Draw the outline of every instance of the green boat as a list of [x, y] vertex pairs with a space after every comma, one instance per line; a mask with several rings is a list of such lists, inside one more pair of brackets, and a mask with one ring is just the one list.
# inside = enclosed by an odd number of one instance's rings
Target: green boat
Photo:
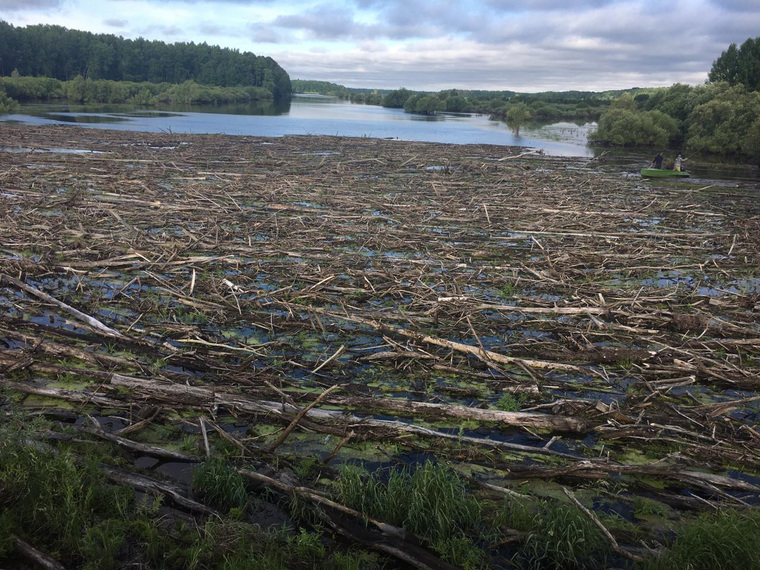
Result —
[[646, 177], [690, 177], [689, 173], [685, 171], [678, 171], [665, 169], [649, 168], [641, 168], [641, 176]]

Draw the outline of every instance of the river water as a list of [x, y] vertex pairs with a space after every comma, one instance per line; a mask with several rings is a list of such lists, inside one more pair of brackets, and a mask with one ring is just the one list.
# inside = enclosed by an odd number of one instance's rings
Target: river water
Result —
[[591, 124], [556, 123], [549, 125], [523, 127], [521, 136], [515, 136], [505, 124], [480, 115], [442, 113], [431, 117], [406, 113], [399, 109], [388, 109], [378, 106], [351, 103], [334, 97], [316, 96], [294, 96], [291, 102], [277, 107], [271, 104], [253, 105], [200, 106], [147, 110], [123, 105], [97, 106], [69, 105], [24, 105], [17, 114], [0, 116], [0, 121], [14, 121], [29, 124], [74, 124], [94, 128], [157, 132], [267, 136], [304, 135], [327, 135], [380, 138], [459, 144], [486, 144], [520, 146], [538, 149], [549, 155], [592, 157], [595, 152], [586, 146], [586, 140]]

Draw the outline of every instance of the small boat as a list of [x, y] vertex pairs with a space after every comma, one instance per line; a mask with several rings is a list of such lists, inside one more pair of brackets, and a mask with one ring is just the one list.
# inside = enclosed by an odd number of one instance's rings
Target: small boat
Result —
[[641, 176], [646, 177], [689, 177], [690, 175], [687, 171], [678, 171], [665, 169], [649, 168], [641, 168]]

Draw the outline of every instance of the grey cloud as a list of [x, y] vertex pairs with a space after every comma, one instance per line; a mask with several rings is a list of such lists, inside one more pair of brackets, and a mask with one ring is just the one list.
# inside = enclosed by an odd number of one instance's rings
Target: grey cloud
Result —
[[[253, 5], [264, 5], [273, 3], [276, 0], [169, 0], [168, 2], [165, 0], [146, 0], [156, 4], [165, 5], [170, 3], [181, 4], [196, 4], [201, 3], [224, 4]], [[132, 2], [135, 0], [114, 0], [112, 1], [125, 2]]]
[[102, 22], [107, 26], [115, 28], [124, 28], [128, 26], [128, 21], [119, 19], [107, 19]]
[[22, 11], [43, 8], [59, 7], [63, 5], [64, 0], [0, 0], [0, 9], [12, 11]]
[[620, 2], [620, 0], [488, 0], [487, 4], [494, 9], [511, 12], [518, 12], [568, 10], [591, 9]]
[[361, 37], [362, 26], [355, 23], [351, 14], [345, 11], [324, 6], [300, 15], [279, 16], [271, 23], [275, 26], [295, 30], [305, 30], [313, 37], [321, 39], [339, 39], [355, 37]]
[[254, 23], [256, 24], [249, 24], [248, 28], [250, 31], [250, 36], [253, 41], [259, 43], [280, 43], [283, 39], [279, 33], [270, 25], [266, 24]]
[[757, 0], [713, 0], [713, 4], [718, 8], [730, 11], [743, 12], [756, 12], [758, 5]]
[[185, 30], [176, 26], [165, 26], [155, 25], [146, 27], [141, 34], [147, 37], [180, 37], [185, 35]]

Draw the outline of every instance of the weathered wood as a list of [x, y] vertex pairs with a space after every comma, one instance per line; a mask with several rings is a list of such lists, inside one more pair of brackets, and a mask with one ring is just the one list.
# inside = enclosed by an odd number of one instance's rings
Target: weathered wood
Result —
[[47, 302], [55, 305], [104, 334], [117, 337], [123, 337], [122, 333], [105, 325], [98, 320], [62, 302], [48, 294], [41, 291], [35, 287], [24, 282], [7, 275], [0, 273], [0, 284], [4, 281], [17, 287]]
[[508, 356], [478, 347], [458, 342], [431, 336], [423, 333], [419, 333], [385, 323], [382, 323], [352, 315], [344, 315], [316, 308], [310, 307], [310, 311], [337, 319], [360, 324], [384, 333], [390, 333], [402, 337], [408, 338], [418, 342], [434, 345], [472, 355], [501, 364], [515, 364], [520, 362], [528, 366], [539, 368], [573, 371], [581, 371], [577, 366], [560, 362], [555, 362], [513, 357]]
[[615, 552], [627, 558], [636, 562], [643, 562], [644, 558], [621, 547], [610, 532], [592, 512], [580, 503], [573, 493], [563, 486], [562, 489], [565, 494], [581, 512], [591, 520], [594, 525], [598, 527], [607, 539]]
[[537, 413], [521, 412], [513, 412], [490, 409], [405, 400], [383, 397], [373, 398], [351, 397], [340, 397], [332, 396], [328, 403], [344, 406], [366, 409], [378, 409], [404, 413], [410, 416], [437, 416], [485, 422], [491, 422], [511, 426], [572, 432], [582, 432], [590, 429], [591, 424], [582, 418]]
[[297, 412], [293, 419], [276, 441], [271, 444], [268, 450], [270, 453], [274, 452], [277, 447], [283, 443], [288, 436], [298, 424], [301, 419], [313, 408], [326, 398], [329, 394], [342, 387], [338, 385], [333, 385], [321, 393], [315, 400], [305, 407]]
[[[320, 505], [330, 508], [373, 526], [381, 534], [372, 541], [362, 537], [361, 542], [379, 551], [399, 559], [421, 570], [455, 570], [453, 567], [426, 550], [408, 541], [406, 530], [372, 518], [334, 501], [310, 488], [289, 485], [271, 477], [252, 471], [240, 468], [238, 472], [242, 475], [284, 492], [302, 497]], [[358, 539], [358, 537], [336, 519], [331, 517], [332, 522], [342, 534], [350, 538]]]
[[16, 535], [12, 535], [13, 542], [16, 548], [22, 556], [34, 564], [46, 570], [65, 570], [65, 567], [59, 562], [53, 558], [37, 549]]
[[130, 486], [143, 492], [163, 495], [172, 502], [178, 506], [192, 512], [207, 515], [220, 515], [215, 510], [210, 508], [187, 497], [183, 494], [182, 490], [174, 485], [156, 480], [142, 475], [108, 466], [103, 465], [101, 468], [106, 474], [110, 480], [116, 483]]
[[[579, 418], [522, 412], [512, 412], [417, 402], [380, 398], [348, 398], [330, 397], [329, 402], [342, 405], [355, 405], [368, 409], [384, 408], [414, 414], [436, 414], [454, 418], [501, 423], [514, 426], [523, 426], [561, 431], [582, 432], [591, 427], [587, 422]], [[114, 374], [111, 379], [111, 385], [131, 388], [163, 401], [188, 404], [199, 407], [227, 406], [252, 413], [266, 413], [287, 417], [302, 412], [290, 404], [250, 398], [240, 394], [211, 389], [130, 377]], [[315, 410], [310, 407], [302, 414], [309, 418], [340, 422], [344, 424], [359, 424], [397, 427], [403, 423], [358, 417], [338, 411], [324, 410]], [[411, 430], [415, 426], [409, 426], [405, 429]], [[429, 433], [424, 430], [420, 433]]]

